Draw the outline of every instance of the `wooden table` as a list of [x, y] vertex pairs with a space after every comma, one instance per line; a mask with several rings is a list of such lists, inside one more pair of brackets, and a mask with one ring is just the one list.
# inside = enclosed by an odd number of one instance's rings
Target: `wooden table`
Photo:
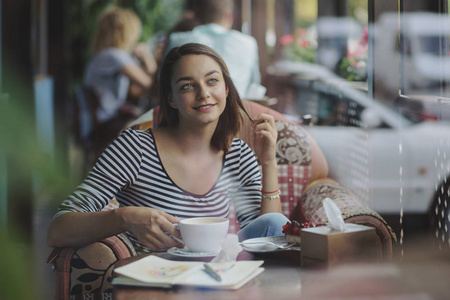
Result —
[[[114, 299], [120, 300], [131, 299], [156, 299], [160, 300], [169, 299], [191, 300], [204, 299], [224, 299], [228, 300], [237, 299], [265, 299], [269, 300], [294, 299], [335, 300], [344, 299], [359, 300], [363, 299], [382, 300], [390, 299], [395, 300], [450, 300], [450, 256], [449, 251], [442, 251], [432, 248], [428, 246], [405, 251], [405, 255], [400, 259], [387, 262], [358, 262], [326, 268], [310, 268], [306, 269], [300, 266], [300, 252], [283, 252], [255, 256], [246, 252], [242, 252], [237, 259], [261, 259], [265, 261], [263, 265], [265, 271], [238, 290], [213, 290], [197, 288], [176, 287], [172, 289], [127, 287], [119, 286], [114, 287]], [[164, 258], [171, 259], [181, 259], [166, 253], [158, 255]], [[138, 258], [130, 258], [120, 262], [117, 267], [128, 263]]]
[[[243, 250], [238, 256], [238, 260], [245, 260], [260, 259], [265, 261], [263, 265], [265, 271], [238, 290], [215, 290], [198, 288], [180, 287], [174, 287], [173, 289], [153, 288], [144, 288], [124, 286], [114, 286], [114, 299], [120, 300], [131, 299], [180, 299], [184, 300], [213, 299], [279, 299], [280, 293], [285, 294], [289, 291], [293, 291], [294, 295], [298, 295], [301, 289], [300, 272], [300, 251], [288, 251], [275, 253], [254, 255]], [[174, 260], [187, 260], [167, 253], [158, 253], [157, 255], [163, 258]], [[115, 267], [119, 267], [143, 257], [138, 256], [126, 259], [118, 262]], [[206, 261], [210, 261], [211, 257], [207, 259], [190, 259], [188, 260]]]

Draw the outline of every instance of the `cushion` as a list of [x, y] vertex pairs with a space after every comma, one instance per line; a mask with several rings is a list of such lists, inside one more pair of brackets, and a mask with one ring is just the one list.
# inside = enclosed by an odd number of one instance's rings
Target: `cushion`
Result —
[[55, 248], [49, 256], [48, 262], [53, 264], [56, 275], [56, 299], [68, 299], [70, 294], [70, 299], [84, 298], [85, 296], [91, 299], [111, 299], [112, 287], [111, 283], [113, 266], [116, 262], [121, 259], [136, 255], [136, 252], [125, 234], [120, 234], [80, 248]]
[[[277, 120], [275, 123], [278, 132], [276, 157], [278, 166], [278, 175], [282, 213], [289, 218], [304, 221], [308, 219], [304, 213], [303, 208], [301, 195], [309, 183], [311, 176], [311, 149], [306, 130], [299, 125], [284, 121]], [[230, 211], [229, 215], [230, 223], [229, 233], [235, 233], [239, 230], [239, 226], [234, 209], [234, 206], [230, 205]], [[247, 139], [252, 135], [247, 132], [242, 138], [251, 146], [251, 140]]]
[[311, 166], [311, 149], [307, 134], [305, 129], [299, 125], [294, 124], [282, 121], [277, 121], [275, 122], [278, 134], [277, 143], [277, 151], [276, 155], [278, 164], [290, 164], [306, 166]]
[[[278, 169], [279, 187], [282, 195], [280, 195], [282, 212], [286, 217], [290, 218], [294, 209], [301, 200], [301, 196], [309, 181], [311, 169], [311, 166], [292, 165], [288, 165], [278, 165]], [[230, 223], [229, 233], [236, 233], [239, 229], [239, 224], [235, 212], [234, 207], [231, 202], [229, 215]], [[303, 212], [300, 208], [300, 213], [303, 214]], [[306, 216], [302, 215], [302, 217], [306, 219]], [[302, 205], [299, 206], [301, 209]]]
[[327, 223], [328, 221], [323, 207], [322, 200], [328, 197], [333, 200], [336, 205], [341, 209], [345, 207], [362, 206], [362, 204], [358, 198], [351, 193], [349, 189], [342, 186], [334, 180], [327, 178], [328, 179], [319, 180], [312, 182], [307, 188], [301, 200], [302, 201], [305, 214], [311, 222], [318, 224]]

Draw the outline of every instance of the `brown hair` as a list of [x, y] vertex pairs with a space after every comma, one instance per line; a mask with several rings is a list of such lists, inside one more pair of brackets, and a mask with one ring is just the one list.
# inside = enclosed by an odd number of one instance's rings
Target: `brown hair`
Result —
[[93, 47], [94, 53], [98, 53], [108, 48], [118, 48], [126, 51], [130, 51], [132, 47], [138, 40], [141, 33], [142, 27], [141, 21], [135, 12], [130, 9], [118, 8], [114, 7], [106, 10], [100, 14], [97, 20], [97, 25], [93, 43]]
[[215, 148], [227, 152], [230, 146], [232, 141], [236, 136], [243, 121], [242, 118], [241, 109], [251, 121], [251, 118], [245, 109], [237, 90], [234, 85], [229, 73], [228, 69], [225, 63], [218, 53], [209, 47], [201, 44], [193, 43], [189, 43], [179, 47], [173, 48], [164, 59], [160, 74], [160, 106], [158, 120], [158, 126], [165, 127], [172, 127], [177, 126], [179, 122], [178, 111], [169, 104], [169, 99], [171, 92], [171, 81], [175, 65], [183, 56], [190, 55], [205, 55], [210, 57], [219, 64], [224, 78], [225, 84], [228, 89], [228, 94], [225, 108], [219, 119], [216, 129], [211, 140], [211, 145]]
[[216, 23], [222, 21], [226, 14], [233, 11], [233, 4], [234, 4], [233, 0], [194, 0], [193, 7], [194, 12], [196, 17], [201, 24]]

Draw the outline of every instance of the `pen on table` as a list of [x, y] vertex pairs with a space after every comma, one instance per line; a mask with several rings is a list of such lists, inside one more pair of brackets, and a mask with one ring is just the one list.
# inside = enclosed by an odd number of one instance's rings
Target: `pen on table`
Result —
[[206, 272], [212, 277], [216, 280], [220, 282], [223, 279], [220, 276], [209, 264], [205, 263], [204, 266]]

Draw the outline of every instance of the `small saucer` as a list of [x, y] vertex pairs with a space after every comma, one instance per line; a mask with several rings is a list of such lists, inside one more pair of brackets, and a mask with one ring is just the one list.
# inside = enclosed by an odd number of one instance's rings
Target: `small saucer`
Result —
[[180, 248], [175, 247], [168, 249], [167, 252], [172, 255], [183, 257], [199, 257], [197, 258], [206, 257], [214, 257], [218, 255], [220, 253], [218, 252], [211, 253], [197, 252], [191, 252], [189, 249], [185, 248]]
[[295, 246], [283, 249], [281, 249], [275, 245], [269, 243], [273, 243], [279, 245], [283, 245], [287, 243], [286, 237], [283, 235], [281, 236], [263, 237], [259, 238], [255, 238], [244, 240], [241, 244], [244, 250], [248, 252], [255, 253], [268, 253], [286, 251], [300, 251], [300, 246]]

